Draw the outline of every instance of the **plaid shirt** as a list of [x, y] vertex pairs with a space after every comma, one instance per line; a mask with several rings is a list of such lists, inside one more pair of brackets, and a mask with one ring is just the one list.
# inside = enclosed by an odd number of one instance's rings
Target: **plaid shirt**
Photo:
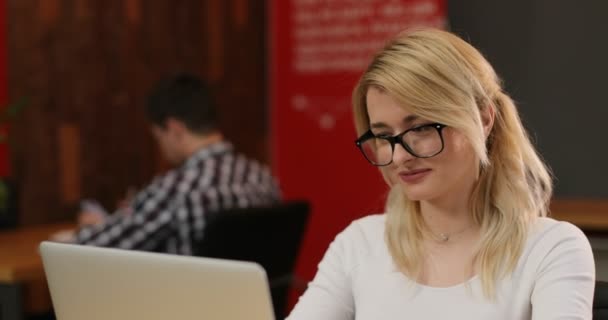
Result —
[[110, 216], [103, 224], [83, 228], [76, 234], [75, 242], [81, 244], [137, 250], [153, 251], [187, 255], [191, 255], [193, 242], [201, 239], [205, 225], [205, 215], [211, 213], [237, 207], [251, 207], [268, 205], [279, 201], [280, 193], [277, 184], [266, 167], [239, 154], [235, 154], [231, 145], [225, 142], [220, 142], [200, 150], [179, 167], [159, 177], [136, 195], [129, 207]]

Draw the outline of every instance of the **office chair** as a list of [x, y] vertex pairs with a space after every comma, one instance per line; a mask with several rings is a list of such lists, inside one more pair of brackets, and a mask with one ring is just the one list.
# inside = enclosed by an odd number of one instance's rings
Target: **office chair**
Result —
[[271, 207], [258, 208], [235, 209], [208, 215], [206, 219], [206, 224], [202, 240], [195, 244], [195, 250], [194, 254], [198, 256], [256, 262], [263, 266], [268, 275], [276, 319], [283, 319], [286, 315], [289, 289], [293, 281], [293, 271], [309, 215], [309, 206], [307, 202], [301, 201], [295, 201], [275, 205]]
[[595, 291], [593, 305], [593, 319], [600, 320], [608, 320], [608, 282], [600, 281], [596, 281]]

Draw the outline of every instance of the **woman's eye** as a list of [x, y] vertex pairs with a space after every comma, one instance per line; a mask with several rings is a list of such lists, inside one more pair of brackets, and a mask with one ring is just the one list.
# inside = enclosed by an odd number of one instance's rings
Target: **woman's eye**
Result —
[[392, 134], [388, 133], [377, 133], [379, 134], [374, 134], [375, 137], [380, 138], [388, 138], [392, 137]]

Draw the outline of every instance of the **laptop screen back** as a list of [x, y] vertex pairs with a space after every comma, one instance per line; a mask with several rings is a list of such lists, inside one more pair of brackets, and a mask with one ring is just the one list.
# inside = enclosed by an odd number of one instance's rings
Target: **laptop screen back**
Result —
[[40, 249], [55, 311], [58, 320], [156, 319], [160, 320], [173, 319], [189, 320], [212, 319], [235, 320], [239, 319], [266, 320], [274, 320], [269, 289], [265, 272], [260, 266], [254, 263], [215, 259], [191, 257], [103, 248], [47, 242], [42, 242]]

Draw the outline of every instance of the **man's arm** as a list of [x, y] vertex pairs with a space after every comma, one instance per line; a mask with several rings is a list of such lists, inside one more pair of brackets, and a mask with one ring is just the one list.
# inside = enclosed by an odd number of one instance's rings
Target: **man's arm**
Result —
[[182, 180], [180, 175], [173, 170], [161, 178], [157, 178], [137, 195], [135, 200], [128, 207], [120, 209], [100, 224], [82, 228], [78, 231], [75, 237], [75, 242], [80, 244], [138, 250], [154, 250], [175, 232], [172, 224], [173, 218], [183, 202], [183, 198], [177, 192], [177, 186]]
[[174, 231], [172, 224], [172, 218], [179, 205], [177, 199], [172, 200], [166, 199], [160, 203], [151, 201], [145, 205], [139, 210], [127, 215], [123, 214], [116, 214], [109, 217], [101, 224], [82, 228], [76, 233], [75, 239], [75, 243], [89, 245], [137, 250], [152, 250], [165, 241]]

